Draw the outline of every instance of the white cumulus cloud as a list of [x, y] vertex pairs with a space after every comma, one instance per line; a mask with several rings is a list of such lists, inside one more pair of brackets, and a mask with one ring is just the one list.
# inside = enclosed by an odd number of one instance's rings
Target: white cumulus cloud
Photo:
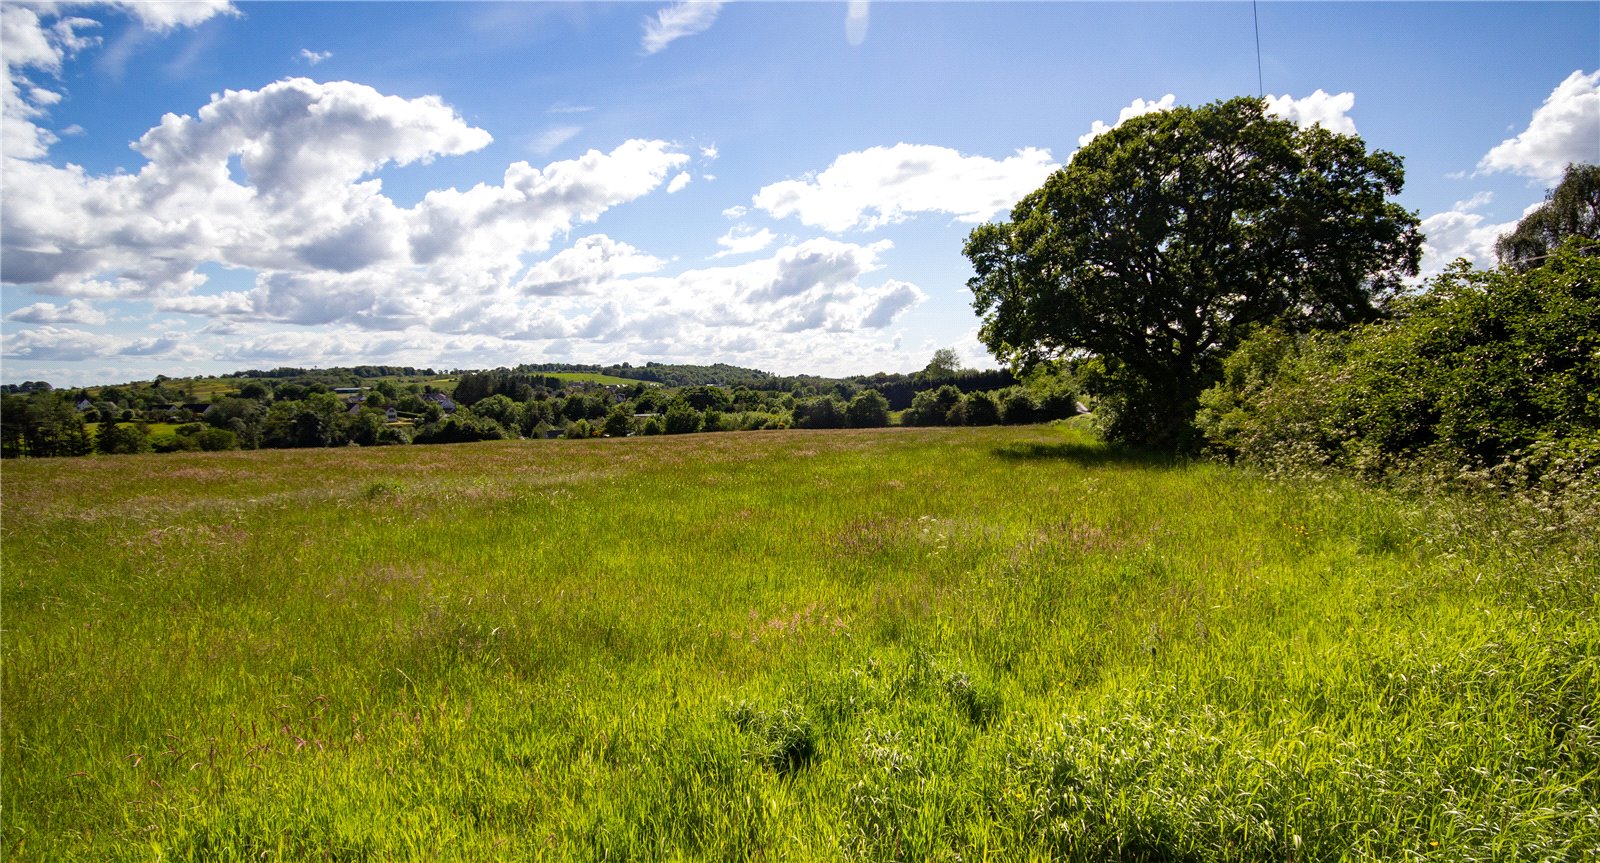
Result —
[[29, 70], [36, 70], [54, 77], [60, 72], [64, 59], [96, 42], [96, 38], [82, 35], [80, 31], [98, 26], [98, 22], [81, 18], [60, 18], [49, 24], [35, 9], [13, 3], [0, 6], [0, 54], [4, 59], [0, 82], [0, 150], [11, 159], [41, 159], [58, 137], [39, 123], [47, 118], [47, 108], [62, 101], [61, 93], [38, 84], [29, 78]]
[[[490, 134], [467, 124], [437, 98], [400, 99], [358, 84], [290, 79], [253, 91], [227, 91], [192, 116], [168, 115], [134, 145], [149, 162], [136, 174], [94, 176], [72, 165], [64, 169], [29, 161], [7, 160], [0, 273], [4, 281], [67, 297], [159, 297], [165, 310], [238, 319], [320, 324], [342, 321], [377, 329], [399, 329], [453, 314], [458, 307], [510, 286], [526, 254], [546, 251], [558, 236], [660, 186], [689, 159], [664, 141], [636, 141], [539, 167], [521, 161], [508, 166], [500, 183], [431, 191], [409, 209], [383, 195], [380, 170], [481, 149]], [[258, 271], [257, 284], [250, 290], [195, 296], [204, 279], [195, 269], [204, 262]]]
[[352, 363], [375, 357], [396, 361], [400, 364], [430, 365], [429, 356], [439, 348], [437, 337], [430, 333], [377, 334], [350, 329], [335, 329], [325, 332], [284, 330], [272, 328], [253, 328], [234, 331], [225, 345], [212, 354], [212, 359], [248, 366], [295, 364], [329, 366]]
[[86, 34], [101, 23], [67, 11], [89, 13], [112, 8], [137, 19], [145, 29], [161, 32], [197, 25], [217, 15], [237, 15], [237, 10], [226, 0], [112, 0], [108, 2], [38, 3], [8, 3], [0, 6], [0, 76], [0, 149], [9, 159], [40, 159], [58, 138], [40, 123], [46, 119], [46, 109], [62, 100], [62, 94], [29, 78], [30, 69], [56, 76], [61, 70], [63, 61], [100, 42], [98, 37]]
[[1577, 69], [1557, 86], [1533, 114], [1528, 126], [1524, 131], [1494, 147], [1479, 161], [1478, 170], [1485, 172], [1510, 172], [1548, 183], [1558, 180], [1567, 164], [1574, 162], [1600, 163], [1600, 70], [1588, 75]]
[[159, 31], [164, 31], [179, 27], [192, 27], [218, 15], [239, 15], [238, 11], [229, 0], [109, 0], [104, 5], [119, 9], [141, 21], [145, 27]]
[[523, 293], [541, 295], [567, 295], [589, 293], [597, 286], [624, 276], [655, 272], [665, 265], [664, 261], [602, 234], [582, 238], [573, 245], [548, 259], [530, 266], [518, 282], [517, 289]]
[[7, 67], [19, 69], [35, 68], [53, 71], [58, 69], [67, 49], [61, 44], [60, 33], [47, 27], [36, 11], [26, 6], [13, 3], [0, 7], [0, 45], [4, 50], [4, 59]]
[[886, 327], [902, 312], [922, 302], [927, 296], [922, 290], [912, 283], [894, 280], [887, 280], [880, 291], [872, 297], [866, 312], [861, 321], [863, 328], [880, 329]]
[[108, 355], [115, 351], [118, 342], [113, 338], [76, 329], [50, 326], [42, 326], [4, 333], [2, 356], [14, 360], [44, 360], [73, 362]]
[[[709, 355], [756, 366], [793, 368], [802, 357], [809, 368], [845, 368], [882, 350], [881, 331], [926, 297], [916, 285], [892, 279], [873, 285], [869, 280], [892, 245], [887, 240], [866, 245], [816, 238], [784, 246], [761, 258], [737, 264], [696, 268], [669, 275], [652, 271], [663, 263], [622, 243], [595, 234], [533, 267], [515, 290], [479, 295], [477, 303], [460, 305], [449, 317], [433, 317], [425, 330], [471, 341], [478, 353], [469, 363], [482, 366], [491, 357], [516, 357], [537, 350], [541, 355], [612, 360], [619, 356], [706, 359]], [[404, 332], [423, 332], [421, 323]], [[904, 366], [901, 357], [885, 366]]]
[[541, 169], [519, 161], [508, 168], [501, 186], [478, 185], [464, 192], [454, 189], [430, 192], [411, 214], [412, 228], [411, 255], [416, 263], [459, 265], [482, 271], [487, 265], [515, 268], [519, 254], [548, 249], [554, 237], [580, 223], [592, 222], [608, 209], [638, 198], [661, 186], [670, 172], [686, 163], [689, 158], [664, 141], [630, 140], [607, 153], [591, 150], [575, 159], [555, 162]]
[[68, 323], [86, 325], [104, 325], [108, 319], [105, 313], [95, 308], [85, 300], [74, 299], [62, 306], [41, 302], [20, 308], [5, 316], [5, 320], [34, 323]]
[[[182, 293], [194, 287], [194, 267], [207, 260], [237, 267], [347, 271], [402, 260], [418, 214], [402, 211], [381, 194], [381, 182], [364, 178], [380, 169], [476, 150], [490, 142], [489, 134], [466, 124], [436, 98], [407, 99], [385, 96], [364, 85], [291, 79], [253, 91], [227, 91], [192, 116], [168, 114], [133, 145], [148, 161], [137, 174], [91, 175], [74, 165], [63, 168], [7, 157], [0, 276], [9, 283], [45, 283], [47, 291], [70, 292], [72, 285], [93, 283], [126, 286], [143, 295]], [[244, 177], [242, 184], [229, 171], [235, 158]]]
[[[611, 209], [710, 175], [691, 172], [691, 152], [706, 163], [717, 158], [716, 148], [638, 139], [542, 165], [519, 161], [474, 186], [433, 189], [404, 207], [386, 194], [385, 180], [410, 166], [481, 150], [492, 140], [437, 97], [400, 98], [357, 83], [293, 78], [215, 95], [209, 103], [166, 115], [132, 145], [143, 164], [104, 174], [42, 160], [54, 136], [42, 124], [62, 96], [54, 82], [72, 53], [92, 46], [93, 21], [60, 16], [61, 6], [0, 6], [6, 30], [6, 148], [0, 182], [0, 281], [60, 300], [33, 303], [10, 312], [0, 351], [21, 370], [96, 358], [133, 369], [192, 359], [235, 364], [384, 362], [443, 366], [508, 364], [539, 354], [592, 362], [625, 356], [703, 361], [709, 357], [779, 370], [856, 371], [863, 362], [899, 369], [911, 362], [883, 332], [927, 297], [914, 283], [879, 276], [890, 242], [853, 243], [822, 237], [782, 244], [771, 230], [737, 226], [717, 239], [718, 257], [746, 256], [672, 273], [669, 262], [600, 232], [568, 239]], [[900, 145], [840, 157], [827, 171], [762, 190], [764, 204], [816, 225], [873, 227], [927, 212], [975, 222], [1007, 208], [1055, 167], [1042, 149], [995, 160], [935, 147]], [[225, 3], [124, 5], [149, 30], [180, 28], [233, 9]], [[155, 328], [133, 336], [90, 332], [111, 322], [100, 300], [134, 301], [163, 318]], [[687, 4], [657, 15], [662, 44], [710, 25], [716, 6]], [[207, 287], [213, 268], [255, 275], [241, 287]], [[172, 314], [204, 317], [187, 336], [172, 332]]]
[[1354, 107], [1355, 95], [1347, 91], [1332, 96], [1319, 88], [1308, 96], [1298, 99], [1286, 94], [1281, 96], [1271, 95], [1266, 96], [1268, 114], [1278, 116], [1291, 121], [1302, 128], [1320, 125], [1332, 132], [1350, 135], [1357, 134], [1355, 123], [1347, 114]]
[[882, 267], [881, 256], [893, 246], [887, 240], [865, 245], [815, 238], [779, 248], [766, 257], [740, 264], [692, 269], [674, 276], [652, 276], [614, 281], [601, 289], [612, 305], [592, 310], [581, 332], [584, 336], [626, 344], [678, 344], [691, 351], [697, 340], [712, 344], [733, 341], [760, 343], [781, 334], [818, 333], [856, 334], [888, 325], [902, 312], [926, 298], [915, 285], [891, 279], [879, 285], [866, 285], [863, 278]]
[[837, 233], [854, 228], [871, 229], [903, 221], [919, 213], [944, 213], [962, 222], [979, 223], [1011, 208], [1020, 198], [1040, 185], [1057, 167], [1047, 150], [1027, 147], [1004, 159], [970, 156], [945, 147], [901, 143], [890, 147], [875, 147], [839, 156], [827, 169], [802, 179], [782, 181], [761, 188], [753, 199], [754, 206], [777, 218], [796, 215], [803, 223]]
[[225, 91], [192, 116], [168, 114], [135, 144], [135, 149], [150, 160], [154, 169], [173, 172], [173, 179], [189, 180], [191, 171], [212, 171], [237, 154], [252, 186], [262, 195], [291, 196], [330, 186], [343, 187], [387, 164], [403, 165], [480, 150], [493, 140], [487, 131], [469, 126], [436, 96], [409, 99], [384, 95], [369, 86], [343, 81], [320, 83], [302, 77], [272, 83], [259, 90]]
[[183, 336], [176, 333], [130, 339], [93, 333], [68, 327], [59, 327], [46, 325], [5, 333], [0, 355], [12, 360], [75, 362], [101, 357], [194, 356], [194, 350], [186, 344]]
[[1476, 211], [1492, 202], [1492, 193], [1478, 193], [1467, 200], [1456, 202], [1450, 210], [1428, 216], [1421, 221], [1420, 230], [1424, 235], [1423, 252], [1420, 268], [1420, 278], [1428, 278], [1438, 274], [1459, 258], [1464, 258], [1479, 267], [1492, 266], [1495, 262], [1494, 244], [1500, 236], [1515, 228], [1515, 222], [1499, 223], [1487, 223], [1484, 215]]
[[764, 228], [756, 232], [744, 226], [735, 226], [715, 241], [723, 249], [711, 256], [715, 259], [735, 255], [749, 254], [765, 249], [775, 241], [776, 237], [770, 230]]
[[313, 66], [317, 65], [333, 56], [332, 52], [326, 51], [319, 52], [308, 49], [301, 49], [299, 56], [308, 64]]

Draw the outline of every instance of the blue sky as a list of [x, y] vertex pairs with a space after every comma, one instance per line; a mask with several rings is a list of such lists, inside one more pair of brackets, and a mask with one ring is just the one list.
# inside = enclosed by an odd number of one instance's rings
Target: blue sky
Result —
[[[8, 3], [1, 6], [6, 76], [0, 206], [0, 379], [74, 385], [290, 365], [399, 364], [467, 369], [531, 362], [727, 362], [785, 373], [842, 374], [919, 369], [938, 347], [956, 347], [970, 365], [992, 365], [975, 340], [961, 245], [973, 225], [998, 218], [1093, 135], [1138, 112], [1258, 93], [1256, 30], [1250, 3], [570, 3], [194, 2]], [[1260, 85], [1280, 116], [1356, 134], [1406, 160], [1404, 204], [1425, 220], [1427, 273], [1460, 256], [1490, 264], [1493, 239], [1540, 199], [1567, 161], [1600, 161], [1600, 3], [1260, 3]]]

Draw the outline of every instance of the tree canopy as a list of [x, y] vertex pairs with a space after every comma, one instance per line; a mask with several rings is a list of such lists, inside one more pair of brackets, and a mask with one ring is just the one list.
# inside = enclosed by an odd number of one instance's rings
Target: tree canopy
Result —
[[982, 322], [980, 337], [995, 355], [1020, 370], [1057, 357], [1093, 357], [1097, 361], [1083, 383], [1096, 394], [1109, 438], [1136, 443], [1182, 447], [1190, 439], [1197, 397], [1220, 373], [1220, 357], [1256, 325], [1271, 322], [1290, 330], [1345, 325], [1375, 317], [1380, 304], [1416, 272], [1421, 247], [1417, 216], [1389, 200], [1403, 187], [1402, 160], [1386, 151], [1369, 151], [1361, 138], [1268, 117], [1261, 99], [1240, 98], [1195, 108], [1184, 107], [1137, 117], [1093, 140], [1014, 209], [1009, 222], [983, 225], [972, 232], [964, 249], [977, 274], [967, 282]]
[[952, 377], [961, 370], [959, 356], [953, 348], [938, 348], [922, 373], [925, 377], [934, 378]]
[[1547, 193], [1545, 202], [1522, 218], [1513, 230], [1497, 239], [1495, 250], [1500, 263], [1524, 270], [1540, 264], [1568, 237], [1579, 237], [1591, 240], [1600, 240], [1600, 166], [1587, 164], [1569, 164], [1558, 186]]

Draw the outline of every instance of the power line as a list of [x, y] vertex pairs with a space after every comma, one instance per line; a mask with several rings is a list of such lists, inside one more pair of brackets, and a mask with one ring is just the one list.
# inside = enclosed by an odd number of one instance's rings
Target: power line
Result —
[[1252, 0], [1252, 14], [1255, 32], [1256, 54], [1258, 73], [1258, 97], [1264, 98], [1264, 79], [1262, 73], [1262, 68], [1259, 25], [1259, 20], [1257, 8], [1257, 0]]

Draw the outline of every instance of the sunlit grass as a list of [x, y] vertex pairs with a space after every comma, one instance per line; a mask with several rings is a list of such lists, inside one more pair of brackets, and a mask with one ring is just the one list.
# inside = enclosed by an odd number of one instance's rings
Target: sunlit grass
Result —
[[761, 433], [326, 451], [182, 454], [6, 463], [3, 481], [3, 835], [6, 860], [840, 859], [1580, 859], [1600, 847], [1600, 636], [1594, 544], [1497, 500], [1414, 499], [1341, 483], [1278, 482], [1212, 465], [1177, 464], [1115, 452], [1074, 431], [1037, 427]]
[[[181, 424], [175, 423], [150, 422], [142, 424], [144, 429], [153, 436], [162, 434], [175, 435]], [[99, 434], [99, 430], [102, 424], [98, 422], [88, 422], [84, 424], [86, 434], [92, 439]], [[125, 422], [118, 422], [117, 426], [133, 426], [137, 423]]]

